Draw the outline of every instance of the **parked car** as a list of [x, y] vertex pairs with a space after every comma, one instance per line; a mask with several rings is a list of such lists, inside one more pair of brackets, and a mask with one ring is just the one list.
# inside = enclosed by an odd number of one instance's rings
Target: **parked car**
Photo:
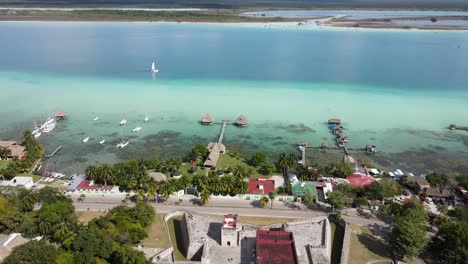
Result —
[[433, 200], [431, 199], [433, 198], [428, 197], [425, 199], [428, 204], [434, 204]]

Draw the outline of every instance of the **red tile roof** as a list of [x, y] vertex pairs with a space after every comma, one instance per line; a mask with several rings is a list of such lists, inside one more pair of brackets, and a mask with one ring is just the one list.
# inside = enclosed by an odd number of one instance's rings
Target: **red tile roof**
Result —
[[[248, 193], [251, 194], [269, 194], [269, 193], [274, 191], [275, 189], [275, 184], [274, 180], [268, 179], [267, 179], [263, 176], [261, 176], [257, 179], [249, 179], [248, 189]], [[264, 186], [262, 190], [260, 186]]]
[[257, 260], [257, 264], [297, 264], [298, 261], [295, 249], [295, 245], [293, 236], [292, 232], [276, 231], [258, 230], [256, 240], [257, 243], [256, 248]]
[[350, 182], [350, 184], [358, 186], [367, 186], [376, 181], [373, 177], [358, 173], [356, 173], [352, 175], [347, 177], [346, 179]]
[[105, 186], [97, 185], [90, 185], [92, 181], [88, 180], [83, 180], [77, 187], [76, 189], [79, 190], [110, 190], [114, 187], [109, 185]]

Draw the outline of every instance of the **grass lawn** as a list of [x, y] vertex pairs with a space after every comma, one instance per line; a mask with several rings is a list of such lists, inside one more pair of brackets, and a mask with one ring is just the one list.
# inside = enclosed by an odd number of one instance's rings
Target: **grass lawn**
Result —
[[77, 211], [76, 214], [77, 212], [79, 222], [83, 223], [87, 223], [93, 219], [96, 218], [103, 216], [107, 213], [106, 212], [90, 211]]
[[41, 178], [42, 180], [42, 177], [37, 175], [33, 175], [32, 178], [33, 176], [33, 182], [35, 183], [39, 181]]
[[246, 224], [249, 224], [254, 225], [259, 227], [269, 225], [282, 223], [290, 221], [298, 220], [298, 218], [289, 218], [269, 217], [260, 217], [242, 216], [238, 216], [238, 222]]
[[11, 161], [7, 160], [0, 160], [0, 169], [2, 169], [6, 168]]
[[[263, 174], [259, 173], [255, 167], [248, 165], [246, 161], [243, 158], [237, 159], [230, 156], [226, 153], [227, 154], [221, 154], [217, 164], [217, 169], [221, 168], [226, 169], [229, 167], [234, 168], [239, 165], [247, 169], [251, 169], [253, 172], [253, 174], [248, 176], [251, 178], [257, 178]], [[185, 163], [187, 164], [181, 166], [179, 170], [180, 170], [181, 173], [186, 174], [190, 174], [190, 170], [192, 166], [191, 163]], [[199, 169], [199, 174], [203, 175], [207, 172], [206, 171], [202, 169]], [[171, 175], [166, 175], [169, 176]]]
[[170, 236], [171, 241], [172, 241], [175, 259], [177, 261], [186, 261], [185, 254], [185, 250], [182, 243], [182, 237], [180, 225], [181, 220], [182, 216], [177, 216], [172, 218], [168, 221], [168, 225]]
[[170, 247], [170, 243], [169, 238], [167, 235], [166, 227], [163, 219], [165, 215], [166, 214], [156, 214], [155, 219], [154, 219], [152, 224], [147, 228], [148, 237], [139, 243], [145, 247], [152, 248], [168, 248]]
[[367, 228], [354, 225], [348, 225], [354, 231], [351, 235], [350, 247], [349, 254], [349, 263], [352, 264], [354, 263], [359, 264], [366, 263], [372, 261], [379, 261], [374, 263], [391, 263], [390, 253], [390, 249], [389, 245], [384, 242], [371, 234], [373, 233]]
[[240, 165], [241, 166], [247, 169], [252, 169], [254, 173], [252, 175], [248, 175], [250, 179], [251, 178], [257, 178], [262, 175], [257, 171], [255, 167], [248, 165], [246, 161], [243, 158], [237, 159], [230, 156], [226, 152], [226, 154], [221, 155], [219, 161], [218, 159], [218, 163], [217, 167], [222, 168], [220, 167], [226, 168], [230, 167], [234, 169], [235, 167]]

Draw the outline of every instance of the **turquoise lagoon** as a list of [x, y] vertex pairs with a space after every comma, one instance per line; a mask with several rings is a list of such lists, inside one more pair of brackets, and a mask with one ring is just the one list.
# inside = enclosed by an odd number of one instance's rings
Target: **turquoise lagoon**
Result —
[[[224, 138], [228, 147], [247, 154], [260, 150], [268, 152], [273, 159], [279, 152], [294, 152], [297, 141], [306, 140], [317, 146], [324, 141], [331, 145], [333, 141], [325, 123], [328, 118], [337, 117], [342, 119], [352, 148], [361, 148], [368, 144], [376, 144], [380, 152], [371, 157], [355, 151], [357, 156], [390, 169], [398, 167], [419, 172], [429, 169], [447, 172], [468, 172], [468, 132], [448, 131], [447, 126], [452, 123], [468, 126], [468, 32], [355, 30], [312, 28], [304, 29], [287, 25], [139, 23], [3, 22], [0, 26], [1, 45], [0, 54], [0, 118], [0, 138], [5, 139], [18, 139], [18, 133], [58, 110], [66, 110], [71, 117], [59, 123], [53, 132], [39, 138], [49, 152], [59, 145], [64, 145], [62, 152], [49, 163], [49, 169], [70, 172], [83, 171], [86, 165], [154, 155], [164, 157], [185, 154], [193, 144], [215, 140], [221, 126], [200, 126], [197, 121], [208, 111], [218, 120], [233, 120], [240, 114], [245, 114], [252, 124], [246, 128], [228, 127]], [[309, 158], [318, 161], [340, 152], [309, 151]], [[131, 143], [123, 151], [115, 147], [122, 134]], [[161, 72], [154, 79], [149, 71], [149, 66], [154, 59]], [[130, 122], [121, 129], [117, 124], [123, 117]], [[137, 134], [130, 131], [140, 124], [144, 129]], [[150, 123], [142, 122], [146, 113], [151, 117]], [[90, 141], [84, 145], [81, 139], [90, 136]], [[105, 138], [108, 144], [98, 145]], [[97, 114], [99, 121], [92, 121]]]

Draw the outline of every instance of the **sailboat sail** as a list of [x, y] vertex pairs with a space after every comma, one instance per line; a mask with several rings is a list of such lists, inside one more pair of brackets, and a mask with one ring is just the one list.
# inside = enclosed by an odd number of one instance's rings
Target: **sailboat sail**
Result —
[[152, 68], [151, 66], [152, 71], [155, 71], [156, 69], [154, 61], [152, 63]]

